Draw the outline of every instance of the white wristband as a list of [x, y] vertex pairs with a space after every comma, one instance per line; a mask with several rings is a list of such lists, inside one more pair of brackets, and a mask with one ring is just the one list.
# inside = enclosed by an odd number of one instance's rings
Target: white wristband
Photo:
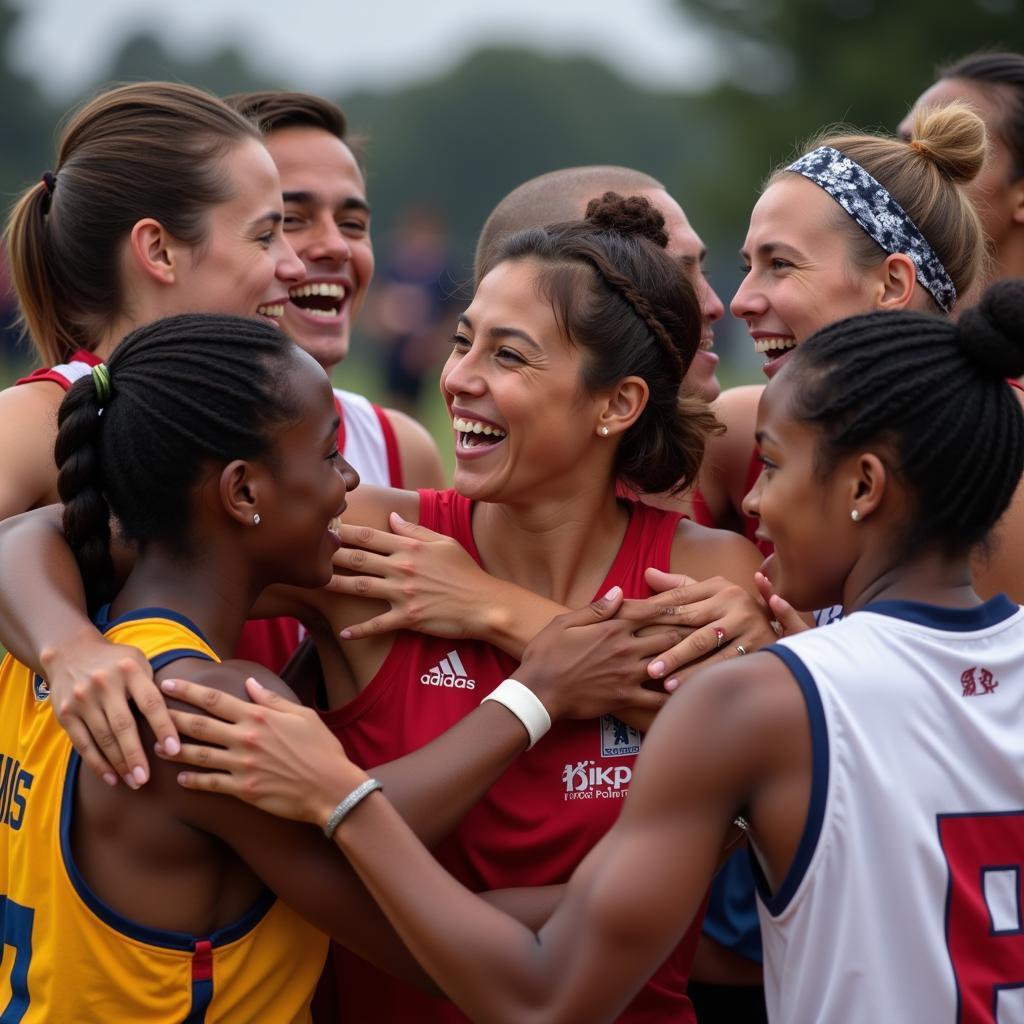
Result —
[[526, 686], [511, 677], [501, 682], [498, 687], [482, 700], [481, 704], [491, 699], [501, 704], [517, 717], [527, 732], [530, 740], [528, 749], [533, 747], [550, 729], [552, 724], [549, 713], [539, 698]]

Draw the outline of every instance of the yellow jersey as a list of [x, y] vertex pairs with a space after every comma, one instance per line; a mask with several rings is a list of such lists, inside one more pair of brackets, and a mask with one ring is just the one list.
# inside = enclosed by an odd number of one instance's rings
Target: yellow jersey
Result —
[[[310, 1000], [325, 959], [328, 939], [268, 892], [240, 920], [207, 936], [157, 930], [128, 920], [101, 901], [82, 878], [74, 862], [70, 840], [79, 757], [52, 712], [46, 682], [8, 655], [0, 666], [0, 929], [3, 943], [0, 964], [0, 1024], [201, 1024], [308, 1023]], [[184, 656], [219, 660], [197, 629], [180, 615], [160, 609], [142, 609], [101, 625], [110, 640], [139, 647], [157, 669]]]

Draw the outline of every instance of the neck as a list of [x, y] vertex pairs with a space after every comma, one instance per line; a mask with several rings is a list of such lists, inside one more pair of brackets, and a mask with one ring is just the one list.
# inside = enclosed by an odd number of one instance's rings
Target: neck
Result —
[[976, 606], [982, 602], [973, 588], [968, 554], [949, 556], [932, 551], [924, 552], [909, 562], [878, 564], [873, 568], [858, 564], [848, 578], [844, 588], [843, 605], [848, 613], [877, 600], [908, 600], [955, 608], [966, 608]]
[[209, 550], [204, 550], [199, 557], [185, 557], [152, 547], [138, 554], [134, 568], [112, 604], [112, 617], [143, 607], [165, 607], [186, 617], [198, 627], [221, 659], [231, 658], [248, 612], [263, 588], [254, 581], [244, 562], [234, 558], [219, 558]]
[[119, 317], [99, 333], [98, 341], [92, 352], [102, 361], [106, 361], [126, 335], [141, 325], [133, 319], [126, 317]]
[[579, 488], [567, 496], [536, 500], [521, 505], [480, 503], [474, 508], [473, 535], [487, 571], [542, 596], [571, 607], [577, 607], [589, 602], [605, 577], [621, 545], [629, 518], [612, 491], [605, 481], [600, 486]]

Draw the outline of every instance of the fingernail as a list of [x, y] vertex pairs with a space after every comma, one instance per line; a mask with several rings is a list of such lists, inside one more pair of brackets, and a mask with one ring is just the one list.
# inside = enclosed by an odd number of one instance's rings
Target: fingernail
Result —
[[665, 665], [663, 661], [659, 660], [651, 664], [648, 668], [649, 672], [652, 676], [659, 677], [665, 672]]
[[180, 751], [180, 744], [179, 740], [173, 737], [169, 737], [162, 743], [163, 752], [170, 756], [176, 756]]
[[117, 776], [112, 772], [105, 772], [102, 777], [104, 782], [109, 786], [113, 787], [117, 785]]
[[622, 592], [621, 587], [617, 586], [613, 586], [604, 596], [604, 600], [609, 601], [616, 599]]
[[405, 524], [406, 520], [401, 516], [401, 514], [396, 511], [391, 513], [391, 514], [397, 522], [401, 524]]
[[249, 676], [246, 682], [253, 685], [252, 686], [257, 689], [262, 689], [264, 688], [260, 682], [254, 677]]
[[187, 784], [188, 778], [188, 773], [179, 773], [176, 778], [178, 783], [183, 786]]
[[344, 628], [339, 634], [342, 639], [350, 639], [352, 635], [352, 631], [348, 628]]
[[166, 692], [173, 692], [176, 688], [176, 681], [171, 679], [166, 679], [161, 681], [161, 688]]
[[123, 780], [130, 789], [135, 790], [139, 789], [139, 785], [131, 774], [126, 773], [123, 777]]
[[679, 682], [678, 678], [671, 678], [664, 683], [664, 687], [665, 691], [670, 693], [675, 691], [678, 688]]
[[145, 769], [141, 766], [136, 766], [132, 771], [133, 777], [140, 786], [146, 783], [148, 775]]

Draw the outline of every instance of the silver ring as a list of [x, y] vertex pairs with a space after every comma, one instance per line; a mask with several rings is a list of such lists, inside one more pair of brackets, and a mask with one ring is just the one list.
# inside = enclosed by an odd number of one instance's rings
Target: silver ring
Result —
[[738, 644], [734, 647], [738, 655], [742, 656], [746, 654], [747, 652], [746, 648], [742, 644]]

